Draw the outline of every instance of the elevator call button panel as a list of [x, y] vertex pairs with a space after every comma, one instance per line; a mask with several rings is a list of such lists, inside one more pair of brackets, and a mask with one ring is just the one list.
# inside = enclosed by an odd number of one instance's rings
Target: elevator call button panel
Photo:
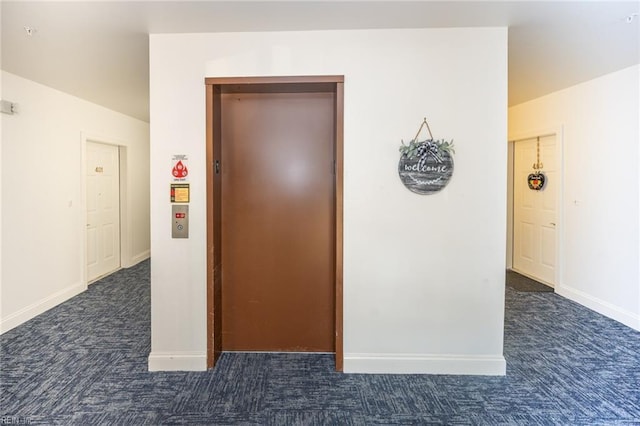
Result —
[[188, 211], [189, 205], [172, 205], [172, 215], [171, 219], [172, 227], [172, 238], [188, 238], [189, 236], [188, 230], [189, 216]]

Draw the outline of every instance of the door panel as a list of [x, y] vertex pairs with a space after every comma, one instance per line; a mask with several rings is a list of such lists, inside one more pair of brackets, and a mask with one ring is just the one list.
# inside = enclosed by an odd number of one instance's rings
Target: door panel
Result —
[[120, 267], [120, 218], [119, 195], [119, 150], [118, 146], [87, 142], [87, 167], [86, 171], [87, 195], [87, 278], [89, 282], [116, 270]]
[[536, 138], [516, 142], [514, 148], [514, 246], [513, 269], [538, 280], [553, 286], [555, 282], [556, 242], [556, 209], [557, 173], [555, 136], [540, 137], [540, 160], [544, 166], [542, 170], [546, 178], [545, 187], [539, 191], [528, 189], [527, 176], [534, 171], [532, 166], [537, 160]]
[[555, 229], [549, 226], [541, 226], [541, 236], [542, 246], [540, 263], [545, 267], [552, 269], [554, 269], [555, 265], [555, 260], [556, 256], [555, 249], [555, 244], [556, 234]]
[[222, 177], [222, 350], [263, 351], [334, 351], [335, 271], [335, 218], [333, 169], [335, 124], [335, 93], [231, 93], [221, 95]]
[[523, 260], [531, 262], [533, 259], [534, 235], [533, 224], [524, 222], [521, 222], [520, 226], [522, 230], [521, 235], [521, 244], [519, 245], [521, 249], [521, 257]]

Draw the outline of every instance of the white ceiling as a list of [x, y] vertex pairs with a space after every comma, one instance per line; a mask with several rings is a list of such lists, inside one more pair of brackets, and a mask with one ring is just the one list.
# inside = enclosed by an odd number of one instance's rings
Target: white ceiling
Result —
[[[5, 70], [143, 120], [149, 121], [149, 104], [148, 33], [192, 33], [205, 32], [452, 27], [509, 26], [509, 104], [513, 105], [636, 64], [640, 62], [640, 34], [639, 1], [367, 1], [363, 0], [351, 1], [130, 1], [5, 1], [0, 2], [1, 24], [1, 67]], [[25, 30], [25, 25], [36, 30], [30, 37]]]

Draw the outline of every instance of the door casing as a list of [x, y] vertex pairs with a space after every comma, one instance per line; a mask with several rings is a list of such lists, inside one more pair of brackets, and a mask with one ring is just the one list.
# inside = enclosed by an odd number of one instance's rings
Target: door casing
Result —
[[246, 92], [253, 93], [267, 92], [271, 93], [288, 92], [330, 92], [335, 94], [335, 159], [335, 231], [335, 362], [336, 370], [342, 371], [343, 367], [343, 150], [344, 76], [295, 76], [291, 77], [250, 77], [206, 78], [206, 147], [207, 199], [207, 367], [213, 368], [222, 351], [222, 275], [221, 230], [221, 178], [215, 178], [219, 169], [220, 155], [222, 147], [221, 128], [222, 123], [221, 104], [221, 94]]

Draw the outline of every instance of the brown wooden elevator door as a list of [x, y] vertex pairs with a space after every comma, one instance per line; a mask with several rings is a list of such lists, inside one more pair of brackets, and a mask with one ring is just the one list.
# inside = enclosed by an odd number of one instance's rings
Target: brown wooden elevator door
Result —
[[334, 115], [335, 93], [229, 93], [222, 95], [222, 162], [222, 349], [229, 351], [334, 351], [335, 288], [334, 283], [335, 220], [333, 162], [334, 158]]

